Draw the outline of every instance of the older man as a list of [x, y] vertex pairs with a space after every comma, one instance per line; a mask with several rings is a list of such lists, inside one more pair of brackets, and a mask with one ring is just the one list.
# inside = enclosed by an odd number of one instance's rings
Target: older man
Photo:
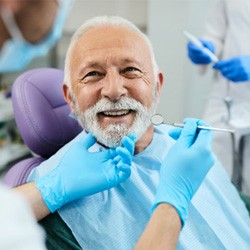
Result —
[[[39, 166], [31, 175], [29, 179], [34, 181], [27, 185], [32, 187], [36, 186], [41, 193], [47, 206], [40, 214], [40, 219], [48, 214], [48, 210], [52, 212], [58, 210], [58, 214], [51, 214], [43, 223], [51, 235], [67, 242], [70, 247], [88, 249], [130, 249], [134, 247], [147, 223], [150, 217], [151, 209], [163, 202], [170, 203], [179, 199], [175, 191], [183, 185], [189, 185], [188, 180], [180, 181], [174, 186], [161, 189], [162, 177], [158, 188], [160, 169], [167, 165], [172, 165], [176, 160], [172, 138], [167, 135], [170, 127], [165, 125], [155, 127], [149, 122], [156, 109], [163, 82], [163, 75], [158, 69], [150, 42], [133, 24], [119, 17], [97, 17], [83, 24], [74, 35], [68, 50], [65, 66], [65, 83], [63, 89], [65, 97], [76, 117], [85, 130], [50, 159]], [[185, 224], [179, 238], [178, 247], [182, 249], [233, 249], [237, 247], [247, 248], [250, 236], [250, 221], [245, 207], [220, 164], [216, 162], [202, 185], [194, 197], [189, 207], [189, 216], [187, 220], [185, 212], [194, 193], [200, 185], [195, 185], [196, 181], [192, 181], [195, 187], [189, 190], [192, 195], [184, 195], [180, 206], [175, 206]], [[75, 197], [54, 205], [54, 199], [46, 198], [49, 194], [45, 184], [57, 179], [58, 167], [66, 162], [70, 167], [74, 159], [74, 164], [91, 162], [86, 171], [97, 174], [96, 179], [84, 179], [82, 185], [87, 189], [85, 197]], [[113, 167], [120, 160], [123, 166], [120, 171], [126, 174], [127, 165], [131, 165], [131, 176], [125, 180], [112, 181], [96, 190], [95, 183], [103, 179], [103, 173], [107, 169], [102, 167], [102, 162], [114, 157], [116, 159], [108, 172], [114, 178]], [[83, 154], [88, 157], [78, 160], [74, 157], [79, 148], [75, 145], [85, 144]], [[101, 157], [95, 159], [84, 152], [90, 148], [97, 155], [103, 153]], [[134, 138], [131, 134], [136, 135], [135, 154], [131, 160]], [[111, 158], [112, 149], [117, 146], [121, 148]], [[205, 150], [201, 155], [201, 159], [211, 157]], [[200, 168], [207, 167], [199, 160]], [[95, 136], [99, 143], [95, 143], [91, 134]], [[54, 168], [52, 175], [45, 175]], [[70, 171], [67, 167], [67, 172], [70, 179]], [[179, 166], [186, 165], [182, 161]], [[55, 180], [54, 189], [58, 185]], [[176, 133], [172, 137], [180, 136]], [[172, 153], [167, 157], [168, 151]], [[178, 177], [178, 172], [173, 175]], [[62, 229], [64, 234], [59, 234]], [[78, 168], [79, 172], [84, 169]]]

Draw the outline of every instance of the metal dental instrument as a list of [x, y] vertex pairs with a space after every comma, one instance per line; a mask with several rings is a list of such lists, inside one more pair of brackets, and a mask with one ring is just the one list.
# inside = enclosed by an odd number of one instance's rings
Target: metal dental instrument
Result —
[[[159, 125], [164, 123], [165, 124], [171, 125], [177, 127], [183, 127], [186, 125], [182, 123], [169, 123], [169, 124], [164, 122], [164, 120], [163, 116], [159, 114], [156, 114], [151, 117], [151, 123], [155, 125]], [[218, 128], [214, 127], [202, 126], [198, 126], [199, 129], [212, 130], [212, 131], [225, 132], [234, 133], [235, 131], [230, 129]]]
[[233, 99], [231, 95], [230, 94], [230, 90], [231, 84], [230, 86], [230, 81], [226, 81], [228, 82], [225, 84], [227, 84], [226, 89], [227, 87], [227, 91], [226, 95], [223, 100], [227, 110], [227, 117], [226, 122], [228, 125], [231, 119], [231, 108], [233, 101]]

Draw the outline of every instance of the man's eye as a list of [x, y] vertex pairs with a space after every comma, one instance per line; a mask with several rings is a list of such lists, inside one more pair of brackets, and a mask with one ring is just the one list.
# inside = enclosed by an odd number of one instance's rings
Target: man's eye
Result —
[[87, 73], [84, 78], [89, 77], [96, 76], [100, 75], [98, 72], [94, 71]]
[[142, 71], [140, 69], [133, 67], [127, 67], [125, 68], [120, 72], [124, 77], [132, 79], [137, 78], [142, 76]]
[[106, 74], [98, 71], [89, 71], [88, 73], [87, 71], [85, 75], [84, 73], [84, 75], [81, 79], [81, 83], [85, 83], [84, 84], [100, 81], [99, 80]]
[[124, 69], [123, 72], [123, 73], [130, 72], [134, 72], [139, 70], [133, 67], [128, 67]]
[[89, 80], [98, 78], [96, 79], [98, 79], [104, 75], [103, 73], [96, 71], [91, 71], [87, 73], [86, 74], [82, 79], [83, 80], [87, 80], [88, 79]]

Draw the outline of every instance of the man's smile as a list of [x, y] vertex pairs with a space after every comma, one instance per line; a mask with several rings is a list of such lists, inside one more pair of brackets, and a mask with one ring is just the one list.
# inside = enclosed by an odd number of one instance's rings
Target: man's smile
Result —
[[113, 123], [127, 123], [127, 125], [130, 125], [131, 123], [131, 114], [134, 119], [135, 112], [134, 110], [128, 109], [121, 109], [117, 110], [108, 110], [100, 112], [96, 115], [99, 117], [101, 123], [103, 120], [104, 122]]
[[98, 114], [101, 114], [107, 116], [121, 116], [126, 115], [132, 110], [127, 110], [128, 109], [124, 110], [112, 110], [104, 111]]

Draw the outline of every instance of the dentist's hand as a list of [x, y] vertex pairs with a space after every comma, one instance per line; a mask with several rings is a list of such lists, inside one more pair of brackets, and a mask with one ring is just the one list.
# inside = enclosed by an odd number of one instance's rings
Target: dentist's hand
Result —
[[[208, 55], [201, 50], [201, 49], [191, 42], [190, 41], [187, 45], [188, 55], [191, 61], [196, 64], [208, 64], [212, 62], [212, 60], [209, 55]], [[200, 42], [208, 49], [213, 53], [215, 52], [215, 49], [213, 43], [210, 42], [205, 40], [200, 39]]]
[[226, 78], [234, 82], [240, 82], [249, 81], [250, 79], [250, 57], [249, 55], [247, 56], [241, 56], [232, 58], [228, 60], [221, 60], [217, 63], [215, 64], [213, 68], [221, 71], [222, 75]]
[[96, 140], [90, 132], [84, 139], [73, 144], [61, 159], [57, 167], [43, 177], [35, 179], [35, 185], [40, 191], [45, 203], [52, 213], [67, 203], [85, 196], [91, 195], [113, 187], [129, 178], [131, 172], [130, 167], [132, 163], [132, 157], [134, 152], [135, 136], [123, 137], [122, 146], [113, 149], [109, 149], [99, 152], [89, 152], [88, 149], [95, 144]]
[[160, 175], [160, 181], [157, 190], [155, 199], [155, 203], [153, 206], [153, 210], [160, 203], [168, 203], [175, 207], [181, 219], [183, 226], [187, 218], [188, 208], [192, 198], [198, 189], [210, 169], [214, 163], [214, 157], [211, 148], [211, 131], [197, 129], [197, 125], [208, 125], [201, 121], [194, 119], [187, 119], [184, 121], [185, 125], [184, 129], [176, 128], [169, 132], [170, 136], [177, 140], [168, 153], [162, 164]]

